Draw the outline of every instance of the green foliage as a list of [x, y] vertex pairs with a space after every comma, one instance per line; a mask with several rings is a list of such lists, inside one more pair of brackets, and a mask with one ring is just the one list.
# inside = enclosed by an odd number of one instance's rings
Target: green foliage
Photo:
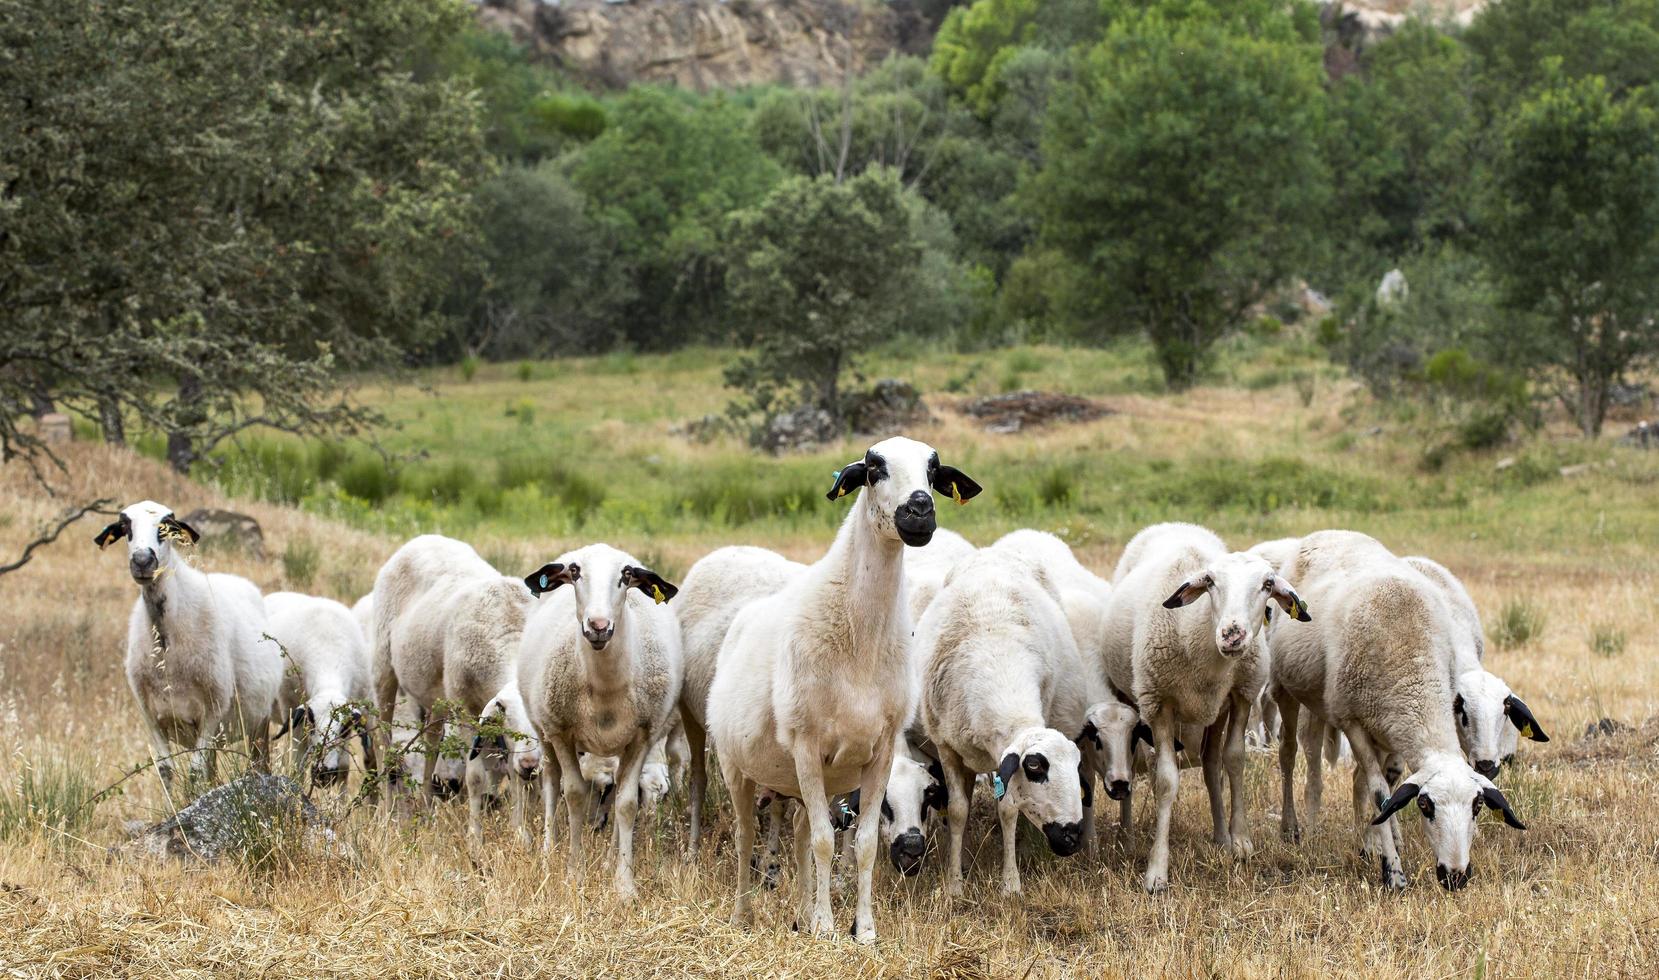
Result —
[[80, 765], [54, 754], [43, 754], [26, 762], [13, 783], [0, 789], [0, 840], [9, 840], [35, 833], [49, 834], [56, 843], [69, 843], [68, 838], [80, 834], [90, 821], [99, 789], [88, 772]]
[[522, 46], [503, 32], [470, 23], [457, 31], [435, 55], [435, 67], [447, 75], [466, 82], [478, 93], [489, 152], [506, 161], [529, 163], [554, 156], [571, 143], [591, 139], [603, 131], [605, 120], [604, 110], [592, 97], [576, 92], [560, 91], [570, 84], [543, 62], [533, 60]]
[[1510, 649], [1523, 647], [1542, 634], [1546, 624], [1546, 615], [1541, 605], [1527, 598], [1516, 597], [1506, 601], [1489, 631], [1491, 640], [1499, 649]]
[[934, 40], [930, 67], [977, 112], [985, 116], [1000, 98], [1001, 69], [1019, 46], [1035, 41], [1037, 16], [1043, 0], [980, 0], [970, 6], [954, 8], [945, 18]]
[[297, 537], [289, 540], [285, 545], [281, 558], [285, 581], [291, 586], [301, 589], [308, 587], [314, 579], [321, 561], [321, 550], [315, 542], [306, 537]]
[[1606, 658], [1618, 657], [1626, 649], [1627, 639], [1625, 632], [1618, 627], [1606, 624], [1598, 624], [1593, 629], [1589, 639], [1589, 647], [1594, 654]]
[[476, 375], [480, 363], [478, 358], [475, 355], [469, 354], [462, 358], [458, 365], [460, 373], [463, 379], [468, 382], [472, 381]]
[[1123, 13], [1052, 98], [1043, 145], [1045, 165], [1034, 181], [1032, 197], [1044, 240], [1087, 268], [1099, 295], [1101, 332], [1149, 331], [1169, 385], [1180, 388], [1192, 384], [1211, 345], [1253, 305], [1312, 253], [1327, 181], [1316, 138], [1322, 123], [1318, 47], [1302, 42], [1293, 15], [1252, 4], [1224, 17], [1201, 3], [1169, 3]]
[[745, 391], [751, 408], [765, 414], [804, 401], [840, 418], [839, 380], [857, 355], [907, 322], [924, 253], [902, 188], [893, 172], [872, 169], [841, 184], [828, 176], [787, 178], [757, 206], [734, 214], [728, 234], [727, 287], [749, 351], [727, 370], [727, 384]]

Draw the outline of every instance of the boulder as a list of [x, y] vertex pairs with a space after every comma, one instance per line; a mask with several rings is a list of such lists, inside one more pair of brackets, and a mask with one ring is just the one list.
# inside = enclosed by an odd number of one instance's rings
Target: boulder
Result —
[[246, 514], [218, 508], [198, 508], [183, 516], [182, 521], [199, 532], [204, 540], [237, 548], [261, 561], [265, 558], [262, 529], [256, 519]]
[[759, 447], [774, 455], [813, 447], [833, 441], [840, 435], [840, 430], [828, 412], [813, 406], [804, 406], [776, 415], [767, 420], [756, 438]]
[[846, 417], [852, 431], [857, 434], [871, 436], [888, 436], [928, 423], [933, 419], [914, 384], [896, 379], [880, 379], [867, 391], [855, 393], [844, 399]]
[[262, 857], [274, 849], [297, 841], [304, 847], [339, 856], [345, 848], [292, 778], [264, 773], [249, 773], [229, 783], [210, 790], [170, 818], [138, 830], [128, 848], [152, 856], [215, 863], [227, 857]]
[[40, 440], [48, 445], [57, 445], [69, 443], [73, 438], [73, 428], [70, 418], [64, 413], [52, 412], [40, 416], [38, 423]]
[[1114, 413], [1113, 409], [1084, 397], [1060, 393], [1026, 390], [971, 400], [962, 406], [961, 411], [968, 416], [981, 420], [987, 432], [1005, 434], [1058, 421], [1076, 423], [1091, 421]]

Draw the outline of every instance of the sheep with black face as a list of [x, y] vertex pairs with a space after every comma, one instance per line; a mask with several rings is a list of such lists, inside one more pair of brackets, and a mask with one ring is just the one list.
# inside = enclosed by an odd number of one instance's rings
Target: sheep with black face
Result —
[[215, 767], [214, 749], [222, 738], [247, 739], [259, 766], [268, 761], [271, 716], [282, 680], [282, 661], [277, 645], [266, 639], [267, 611], [258, 587], [244, 578], [220, 573], [205, 574], [190, 565], [179, 552], [199, 540], [197, 532], [176, 518], [171, 508], [147, 499], [128, 507], [93, 539], [100, 550], [123, 537], [128, 540], [129, 573], [140, 590], [130, 618], [125, 669], [159, 772], [165, 783], [172, 780], [171, 745], [178, 744], [191, 749], [191, 769], [196, 775], [211, 778]]

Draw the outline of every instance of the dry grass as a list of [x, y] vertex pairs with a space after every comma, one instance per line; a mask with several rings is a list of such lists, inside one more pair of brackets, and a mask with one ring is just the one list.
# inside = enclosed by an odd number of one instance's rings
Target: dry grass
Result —
[[[38, 831], [0, 840], [0, 975], [39, 976], [903, 976], [1536, 976], [1653, 977], [1659, 968], [1659, 727], [1659, 661], [1654, 536], [1640, 532], [1594, 533], [1595, 513], [1651, 505], [1651, 485], [1597, 475], [1515, 519], [1532, 526], [1510, 537], [1499, 515], [1319, 515], [1380, 534], [1400, 550], [1438, 556], [1462, 576], [1485, 611], [1521, 595], [1546, 613], [1544, 634], [1517, 648], [1491, 652], [1491, 666], [1521, 692], [1556, 740], [1527, 747], [1505, 786], [1532, 830], [1522, 835], [1485, 820], [1474, 884], [1454, 896], [1436, 888], [1414, 816], [1406, 817], [1407, 863], [1419, 878], [1405, 895], [1379, 893], [1359, 860], [1347, 813], [1346, 769], [1331, 773], [1324, 821], [1297, 847], [1276, 840], [1276, 774], [1267, 755], [1250, 758], [1255, 858], [1237, 865], [1210, 846], [1201, 779], [1186, 773], [1174, 833], [1173, 893], [1151, 900], [1136, 888], [1146, 836], [1122, 850], [1109, 839], [1096, 864], [1028, 851], [1023, 899], [997, 895], [995, 822], [979, 812], [969, 833], [975, 859], [966, 900], [943, 900], [936, 868], [909, 882], [878, 866], [877, 947], [795, 936], [785, 895], [762, 897], [753, 929], [728, 926], [732, 864], [726, 815], [717, 820], [715, 854], [687, 866], [677, 809], [646, 833], [639, 862], [641, 902], [626, 909], [609, 896], [607, 867], [597, 861], [574, 887], [564, 880], [562, 848], [550, 862], [514, 848], [497, 825], [485, 853], [469, 854], [453, 805], [429, 823], [384, 824], [371, 812], [352, 813], [341, 826], [360, 854], [354, 865], [303, 857], [272, 873], [180, 867], [106, 855], [127, 819], [156, 817], [167, 807], [153, 774], [140, 774], [71, 839]], [[66, 752], [103, 785], [145, 758], [119, 661], [131, 586], [114, 555], [97, 556], [90, 519], [21, 573], [0, 579], [0, 774], [6, 788], [32, 759]], [[128, 454], [77, 445], [63, 494], [162, 499], [178, 508], [229, 503], [263, 522], [269, 561], [209, 552], [203, 564], [247, 575], [267, 590], [286, 586], [280, 556], [289, 540], [310, 539], [322, 549], [311, 590], [352, 600], [396, 543], [284, 508], [229, 500]], [[1155, 452], [1168, 443], [1274, 449], [1337, 425], [1339, 397], [1300, 410], [1290, 390], [1249, 395], [1202, 390], [1177, 399], [1119, 398], [1123, 414], [1075, 429], [1037, 433], [1021, 445], [1034, 456], [1093, 451]], [[0, 554], [8, 554], [61, 505], [38, 494], [16, 466], [0, 469]], [[643, 543], [683, 567], [720, 540], [668, 537]], [[1238, 540], [1286, 533], [1301, 516], [1266, 516], [1221, 527]], [[567, 542], [502, 536], [481, 542], [485, 552], [533, 557]], [[926, 436], [943, 445], [983, 438], [948, 414]], [[1587, 637], [1616, 628], [1629, 639], [1618, 656], [1592, 656]], [[1606, 739], [1582, 741], [1584, 725], [1606, 715], [1636, 726]], [[1091, 565], [1109, 569], [1120, 541], [1092, 540], [1082, 554]], [[767, 543], [808, 559], [824, 544], [804, 535]], [[1386, 469], [1398, 447], [1384, 447], [1370, 464]], [[836, 901], [843, 926], [851, 906]]]

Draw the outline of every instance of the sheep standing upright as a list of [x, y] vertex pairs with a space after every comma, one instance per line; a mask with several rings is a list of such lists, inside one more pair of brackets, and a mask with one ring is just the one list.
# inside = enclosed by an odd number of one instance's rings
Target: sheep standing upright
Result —
[[264, 638], [267, 611], [257, 586], [242, 577], [219, 573], [205, 574], [192, 567], [177, 552], [178, 547], [195, 543], [200, 536], [164, 505], [148, 500], [131, 505], [93, 538], [100, 549], [123, 537], [128, 538], [129, 572], [141, 591], [130, 615], [125, 668], [163, 782], [172, 782], [171, 744], [190, 747], [192, 773], [210, 779], [215, 770], [214, 742], [222, 736], [248, 740], [256, 766], [268, 763], [270, 719], [282, 679], [282, 663], [277, 646]]
[[[1276, 602], [1289, 615], [1308, 622], [1307, 606], [1261, 556], [1228, 552], [1220, 539], [1209, 530], [1186, 524], [1162, 524], [1143, 530], [1131, 541], [1119, 565], [1107, 614], [1102, 663], [1108, 683], [1132, 697], [1152, 733], [1156, 757], [1154, 787], [1158, 809], [1154, 840], [1143, 884], [1149, 892], [1162, 891], [1168, 884], [1169, 828], [1179, 777], [1175, 743], [1182, 724], [1208, 725], [1203, 762], [1216, 844], [1243, 858], [1252, 852], [1243, 792], [1244, 736], [1250, 709], [1265, 682], [1266, 662], [1256, 638]], [[1223, 764], [1231, 787], [1231, 819], [1224, 814], [1219, 784]]]
[[344, 784], [350, 768], [350, 741], [355, 735], [363, 744], [366, 771], [377, 772], [376, 756], [363, 711], [373, 698], [368, 644], [352, 611], [334, 600], [289, 592], [279, 592], [265, 596], [269, 635], [279, 644], [289, 663], [277, 702], [292, 741], [312, 767], [313, 780], [319, 785]]
[[1085, 671], [1055, 589], [1024, 554], [994, 545], [958, 563], [917, 627], [917, 641], [922, 667], [921, 720], [939, 755], [947, 786], [950, 842], [945, 891], [954, 896], [962, 891], [961, 855], [976, 773], [996, 771], [998, 779], [997, 806], [1003, 841], [1002, 889], [1007, 894], [1021, 891], [1021, 882], [1015, 857], [1017, 821], [1022, 813], [1042, 830], [1054, 854], [1068, 857], [1081, 847], [1090, 784], [1080, 781], [1082, 756], [1075, 742], [1084, 730], [1088, 703]]
[[[1443, 590], [1372, 539], [1354, 532], [1324, 531], [1303, 538], [1296, 558], [1286, 567], [1322, 610], [1317, 642], [1281, 643], [1275, 625], [1273, 683], [1288, 730], [1296, 706], [1308, 707], [1347, 736], [1355, 758], [1354, 805], [1365, 857], [1377, 859], [1383, 885], [1403, 889], [1407, 880], [1399, 861], [1392, 815], [1416, 798], [1435, 854], [1437, 878], [1448, 891], [1462, 888], [1472, 872], [1469, 855], [1478, 814], [1484, 807], [1501, 811], [1506, 824], [1524, 829], [1507, 800], [1490, 781], [1467, 764], [1455, 730], [1452, 676], [1456, 622]], [[1392, 796], [1385, 772], [1386, 759], [1393, 754], [1411, 771]]]
[[[834, 500], [863, 489], [826, 555], [778, 593], [743, 607], [726, 633], [708, 703], [708, 726], [734, 801], [738, 866], [735, 922], [745, 922], [750, 915], [749, 856], [754, 840], [756, 818], [746, 803], [761, 789], [802, 801], [795, 820], [798, 841], [810, 831], [814, 873], [810, 905], [802, 888], [802, 927], [822, 936], [834, 931], [829, 896], [834, 843], [828, 803], [830, 796], [859, 789], [864, 799], [876, 799], [888, 779], [896, 736], [911, 716], [916, 696], [902, 549], [927, 545], [938, 526], [931, 491], [965, 502], [981, 488], [957, 469], [941, 464], [937, 453], [925, 444], [901, 437], [880, 442], [838, 472], [828, 498]], [[879, 820], [862, 821], [856, 837], [858, 894], [853, 933], [860, 942], [876, 938], [869, 900]]]
[[587, 792], [577, 753], [618, 757], [615, 802], [617, 860], [615, 890], [624, 898], [634, 897], [633, 840], [643, 762], [651, 744], [670, 732], [683, 678], [680, 627], [666, 603], [678, 589], [628, 554], [608, 545], [596, 544], [564, 554], [526, 578], [526, 583], [541, 599], [524, 632], [518, 677], [530, 720], [543, 747], [544, 843], [550, 849], [554, 839], [554, 790], [562, 788], [571, 828], [566, 872], [574, 879], [581, 868], [584, 837], [581, 824]]
[[[532, 595], [521, 580], [503, 576], [465, 543], [437, 535], [422, 535], [403, 545], [378, 572], [372, 602], [374, 621], [374, 673], [380, 758], [389, 758], [390, 723], [399, 691], [406, 693], [422, 712], [428, 742], [420, 784], [430, 806], [439, 745], [433, 730], [453, 721], [458, 735], [469, 744], [484, 707], [514, 676], [516, 658]], [[481, 795], [469, 791], [469, 829], [474, 840], [481, 837]]]

